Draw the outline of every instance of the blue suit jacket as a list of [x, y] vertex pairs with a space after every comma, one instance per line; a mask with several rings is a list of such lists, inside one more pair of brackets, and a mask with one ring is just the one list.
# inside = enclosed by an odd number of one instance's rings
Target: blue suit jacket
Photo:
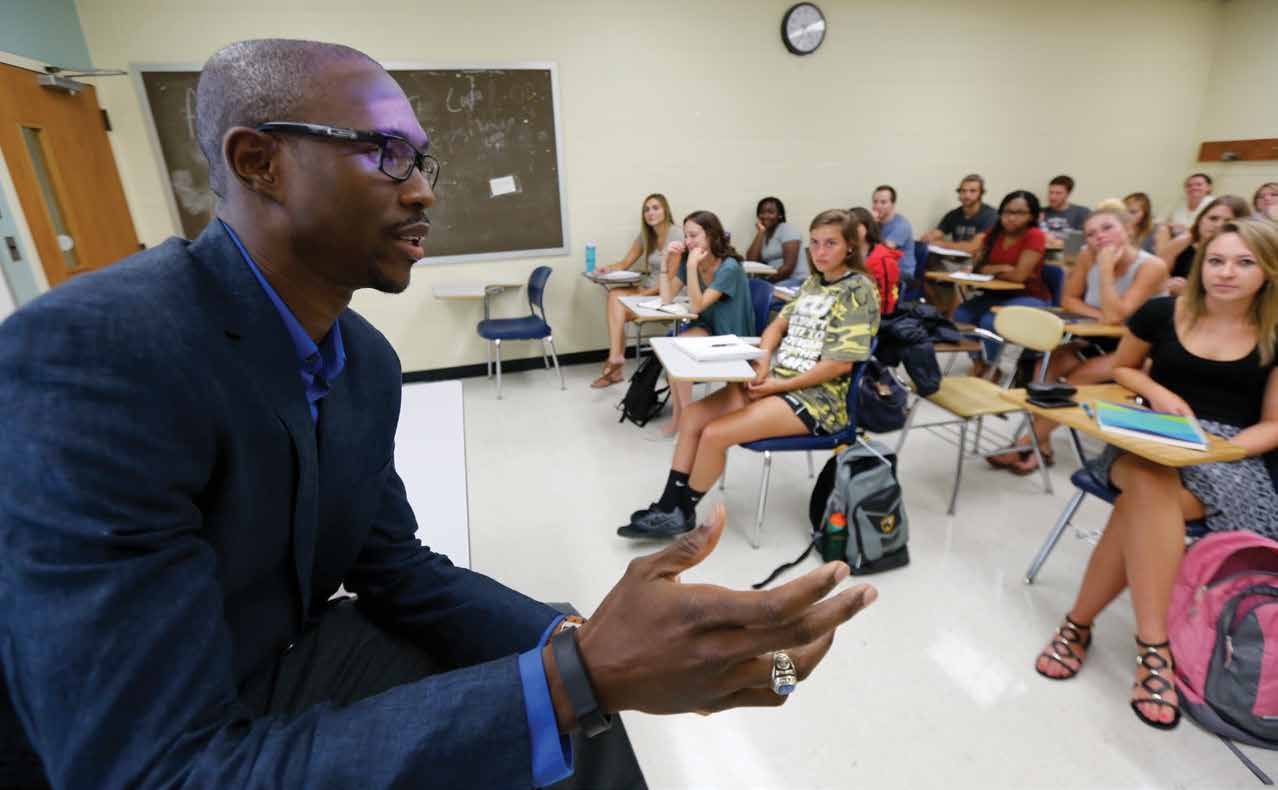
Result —
[[[529, 733], [515, 654], [534, 646], [557, 612], [423, 548], [392, 457], [402, 382], [398, 359], [383, 336], [350, 309], [339, 317], [348, 360], [312, 423], [290, 338], [273, 305], [216, 221], [194, 243], [174, 239], [98, 273], [86, 275], [41, 297], [0, 326], [0, 657], [15, 707], [55, 787], [167, 786], [333, 788], [396, 786], [499, 787], [531, 785]], [[254, 719], [237, 699], [237, 688], [248, 674], [278, 658], [308, 618], [343, 582], [376, 621], [423, 644], [438, 658], [462, 669], [395, 688], [340, 710], [319, 706], [291, 719]]]

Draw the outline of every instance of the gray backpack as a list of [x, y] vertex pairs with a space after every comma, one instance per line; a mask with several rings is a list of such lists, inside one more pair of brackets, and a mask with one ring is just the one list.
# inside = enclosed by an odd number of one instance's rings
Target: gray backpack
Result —
[[[904, 507], [902, 490], [896, 476], [896, 455], [879, 441], [859, 439], [826, 463], [818, 478], [811, 497], [809, 514], [813, 529], [812, 542], [797, 559], [779, 567], [766, 579], [752, 587], [759, 589], [802, 561], [814, 547], [818, 548], [824, 561], [845, 560], [854, 575], [867, 575], [901, 567], [909, 563], [908, 545], [908, 520]], [[841, 522], [847, 526], [840, 530]]]

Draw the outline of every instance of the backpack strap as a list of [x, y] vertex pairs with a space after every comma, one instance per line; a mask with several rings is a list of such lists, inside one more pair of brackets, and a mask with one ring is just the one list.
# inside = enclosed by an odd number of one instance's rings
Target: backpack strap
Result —
[[757, 590], [763, 588], [785, 572], [801, 563], [808, 555], [817, 544], [820, 538], [819, 532], [814, 535], [812, 540], [801, 554], [793, 561], [782, 565], [773, 570], [770, 575], [761, 582], [751, 585], [753, 589]]

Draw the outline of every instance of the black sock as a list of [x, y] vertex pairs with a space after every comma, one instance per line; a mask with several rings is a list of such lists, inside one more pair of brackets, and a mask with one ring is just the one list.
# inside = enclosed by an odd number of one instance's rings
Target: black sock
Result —
[[671, 470], [664, 490], [657, 504], [657, 509], [667, 512], [671, 512], [683, 502], [689, 476], [688, 473]]
[[679, 506], [685, 517], [690, 517], [695, 513], [695, 509], [697, 505], [705, 495], [706, 492], [697, 492], [689, 486], [684, 489], [685, 493], [682, 501]]

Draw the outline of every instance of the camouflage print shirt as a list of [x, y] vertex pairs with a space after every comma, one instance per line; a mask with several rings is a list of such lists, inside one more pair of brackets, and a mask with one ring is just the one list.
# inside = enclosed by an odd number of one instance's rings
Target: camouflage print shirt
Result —
[[[803, 284], [793, 300], [784, 307], [780, 315], [788, 320], [788, 330], [772, 359], [772, 375], [782, 379], [792, 378], [811, 370], [820, 360], [859, 361], [869, 357], [871, 341], [879, 326], [879, 297], [873, 281], [863, 274], [852, 273], [832, 283], [825, 283], [820, 273], [814, 273]], [[849, 377], [841, 376], [824, 383], [789, 393], [801, 402], [823, 430], [833, 433], [843, 429], [848, 419], [846, 400]]]

